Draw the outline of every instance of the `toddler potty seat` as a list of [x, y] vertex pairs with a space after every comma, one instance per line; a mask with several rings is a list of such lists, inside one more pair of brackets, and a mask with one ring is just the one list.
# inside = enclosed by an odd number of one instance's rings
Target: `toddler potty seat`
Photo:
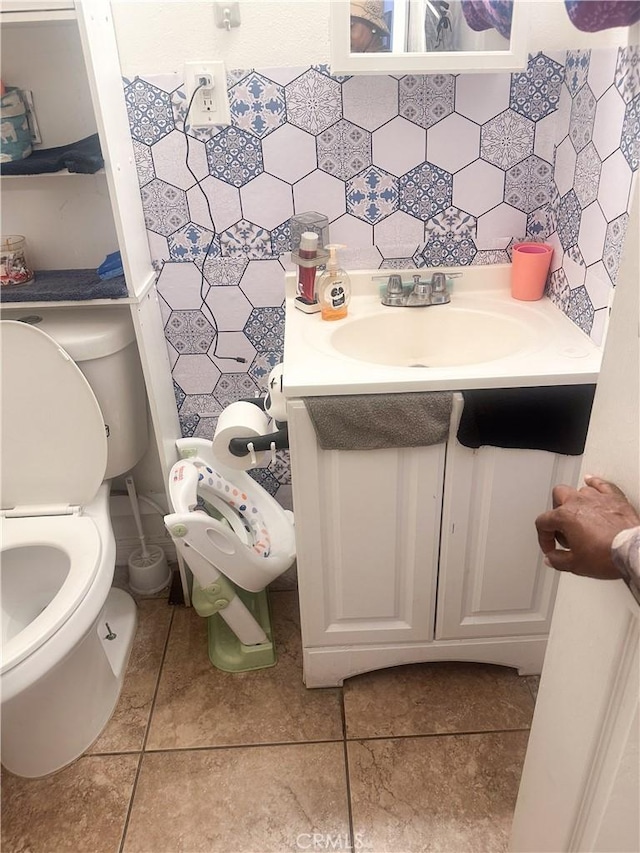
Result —
[[212, 664], [228, 671], [239, 671], [273, 665], [275, 659], [265, 587], [292, 565], [295, 559], [295, 539], [292, 513], [284, 509], [254, 480], [245, 472], [226, 468], [214, 456], [211, 442], [201, 439], [182, 439], [175, 442], [182, 459], [172, 467], [169, 479], [169, 491], [174, 512], [165, 517], [165, 524], [178, 550], [194, 575], [193, 604], [199, 615], [209, 617], [209, 651]]

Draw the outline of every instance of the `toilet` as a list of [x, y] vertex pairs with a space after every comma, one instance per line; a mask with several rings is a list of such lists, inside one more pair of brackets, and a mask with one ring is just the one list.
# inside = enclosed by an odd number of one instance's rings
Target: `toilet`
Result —
[[22, 777], [42, 777], [63, 768], [87, 750], [108, 722], [119, 697], [137, 623], [135, 603], [125, 591], [111, 588], [115, 563], [115, 542], [109, 515], [109, 483], [107, 479], [130, 470], [143, 455], [147, 441], [146, 397], [130, 319], [127, 312], [106, 308], [34, 311], [27, 318], [0, 321], [2, 418], [1, 449], [0, 575], [2, 618], [0, 685], [1, 761], [6, 769]]

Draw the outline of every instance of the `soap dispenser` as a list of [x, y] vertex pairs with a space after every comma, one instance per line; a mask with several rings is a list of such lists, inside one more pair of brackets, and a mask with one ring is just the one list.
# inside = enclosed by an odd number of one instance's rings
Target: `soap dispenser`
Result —
[[317, 291], [321, 309], [321, 319], [330, 321], [342, 319], [347, 316], [349, 303], [351, 295], [351, 286], [349, 277], [345, 271], [339, 266], [337, 258], [337, 250], [345, 247], [341, 245], [334, 244], [326, 247], [330, 254], [326, 269], [321, 275], [317, 284]]

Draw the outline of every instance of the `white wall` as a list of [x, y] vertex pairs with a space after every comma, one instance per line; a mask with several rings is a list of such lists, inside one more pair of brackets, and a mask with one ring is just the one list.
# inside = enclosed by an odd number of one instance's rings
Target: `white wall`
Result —
[[[181, 71], [186, 59], [224, 59], [228, 68], [301, 66], [329, 62], [329, 20], [331, 0], [240, 0], [241, 26], [229, 32], [215, 27], [212, 0], [112, 0], [122, 71], [125, 76]], [[582, 33], [572, 25], [567, 15], [563, 0], [526, 0], [530, 8], [530, 50], [562, 50], [627, 44], [627, 29], [614, 29], [595, 34]]]

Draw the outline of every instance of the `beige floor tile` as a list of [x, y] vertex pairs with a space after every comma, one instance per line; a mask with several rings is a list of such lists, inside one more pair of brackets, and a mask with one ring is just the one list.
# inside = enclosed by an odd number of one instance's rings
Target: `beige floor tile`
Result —
[[387, 737], [436, 733], [484, 731], [525, 728], [530, 725], [534, 704], [527, 683], [509, 668], [480, 664], [456, 663], [432, 663], [405, 666], [376, 671], [348, 679], [343, 683], [347, 734], [349, 738]]
[[540, 681], [540, 676], [538, 675], [524, 677], [527, 682], [533, 698], [535, 703], [537, 699]]
[[19, 778], [2, 771], [2, 850], [6, 853], [49, 853], [117, 853], [121, 840], [139, 758], [133, 755], [116, 756], [85, 756], [66, 769], [44, 779], [30, 780]]
[[176, 609], [147, 742], [147, 750], [213, 746], [289, 742], [338, 739], [342, 737], [342, 726], [339, 689], [307, 690], [302, 683], [302, 664], [297, 597], [295, 592], [276, 592], [271, 594], [273, 625], [278, 656], [277, 667], [251, 672], [235, 674], [220, 672], [208, 660], [206, 622], [191, 609]]
[[426, 850], [448, 853], [495, 853], [506, 850], [528, 735], [525, 731], [481, 734], [348, 742], [348, 754], [355, 844], [363, 851], [379, 853], [421, 853]]
[[321, 833], [323, 837], [339, 838], [345, 850], [348, 830], [346, 778], [342, 742], [264, 747], [147, 753], [144, 757], [124, 846], [125, 853], [246, 853], [264, 853], [311, 849], [312, 833]]
[[126, 674], [120, 699], [108, 724], [87, 754], [96, 754], [114, 752], [131, 752], [141, 750], [143, 744], [173, 609], [168, 606], [166, 599], [151, 599], [138, 601], [138, 627]]

